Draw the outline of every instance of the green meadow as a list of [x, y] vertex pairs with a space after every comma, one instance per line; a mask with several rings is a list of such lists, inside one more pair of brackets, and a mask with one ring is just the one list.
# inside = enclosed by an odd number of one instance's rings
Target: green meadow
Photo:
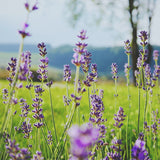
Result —
[[[96, 89], [104, 89], [104, 94], [103, 101], [105, 109], [103, 114], [103, 118], [108, 120], [105, 122], [106, 130], [106, 135], [105, 142], [110, 145], [111, 141], [111, 130], [113, 129], [118, 130], [114, 126], [114, 114], [116, 114], [120, 106], [124, 108], [124, 114], [126, 117], [123, 123], [124, 123], [121, 129], [121, 133], [123, 154], [123, 158], [126, 159], [126, 151], [128, 147], [128, 158], [131, 154], [131, 149], [134, 143], [138, 136], [137, 125], [138, 127], [138, 89], [134, 86], [130, 86], [130, 103], [128, 97], [128, 89], [125, 83], [118, 84], [117, 90], [118, 92], [118, 97], [114, 97], [115, 90], [114, 82], [110, 81], [111, 82], [98, 81], [96, 84]], [[45, 139], [41, 139], [37, 140], [35, 139], [37, 133], [34, 126], [30, 139], [23, 139], [24, 134], [20, 132], [15, 132], [14, 126], [20, 127], [22, 122], [22, 118], [20, 117], [21, 109], [19, 103], [10, 108], [10, 111], [13, 116], [9, 120], [8, 126], [9, 130], [8, 131], [16, 141], [20, 146], [27, 147], [29, 143], [33, 146], [37, 146], [33, 144], [41, 143], [41, 150], [44, 157], [50, 157], [51, 152], [47, 149], [52, 146], [47, 146]], [[58, 137], [59, 140], [63, 132], [67, 118], [67, 112], [69, 112], [69, 106], [64, 106], [63, 100], [63, 96], [66, 95], [66, 87], [65, 83], [61, 82], [54, 82], [51, 88], [51, 96], [53, 107], [55, 124]], [[42, 96], [43, 101], [42, 105], [44, 117], [45, 125], [41, 130], [41, 134], [46, 138], [49, 130], [53, 133], [51, 134], [54, 135], [54, 129], [52, 121], [52, 117], [51, 106], [48, 87], [45, 86], [45, 84], [41, 84], [45, 90], [44, 94]], [[80, 125], [81, 124], [89, 122], [89, 114], [90, 112], [88, 96], [88, 92], [85, 92], [82, 97], [79, 108]], [[16, 96], [18, 99], [23, 98], [27, 100], [26, 102], [30, 105], [30, 110], [33, 110], [32, 103], [33, 105], [34, 92], [33, 87], [30, 91], [25, 89], [26, 88], [18, 89], [18, 93], [16, 90]], [[158, 90], [156, 88], [153, 92], [152, 107], [147, 101], [147, 117], [149, 122], [152, 117], [151, 112], [159, 108], [159, 103], [157, 94]], [[145, 95], [146, 96], [145, 91], [141, 90], [140, 99], [140, 132], [144, 131], [143, 127], [144, 109], [146, 101]], [[0, 105], [1, 105], [0, 120], [0, 127], [4, 116], [5, 106], [2, 99], [2, 92], [0, 94], [1, 98]], [[67, 144], [62, 153], [61, 159], [67, 159], [69, 152], [70, 145], [67, 140]], [[7, 80], [0, 80], [0, 91], [4, 88], [9, 88]], [[33, 113], [29, 111], [28, 117], [32, 125], [35, 121], [32, 117]], [[71, 82], [68, 87], [70, 94], [74, 92], [74, 86]], [[149, 141], [147, 141], [147, 149], [150, 145], [154, 146], [153, 142], [150, 137], [147, 137]], [[149, 150], [150, 155], [154, 160], [157, 155], [154, 154], [155, 150]], [[76, 114], [75, 112], [72, 123], [73, 124], [77, 123]], [[38, 148], [34, 147], [30, 150], [33, 154]], [[53, 146], [56, 145], [55, 135], [53, 137]], [[4, 143], [0, 146], [2, 151], [5, 148]], [[34, 82], [34, 85], [41, 83]], [[90, 95], [92, 90], [92, 86], [90, 89]], [[106, 151], [107, 153], [108, 147], [107, 145]], [[68, 135], [66, 139], [69, 139]]]

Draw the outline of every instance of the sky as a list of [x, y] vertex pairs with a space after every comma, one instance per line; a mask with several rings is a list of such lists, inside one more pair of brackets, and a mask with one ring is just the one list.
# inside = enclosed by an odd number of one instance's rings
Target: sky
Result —
[[[40, 0], [38, 5], [39, 9], [31, 13], [29, 19], [29, 26], [28, 30], [32, 36], [25, 39], [25, 43], [32, 44], [37, 44], [42, 41], [49, 44], [53, 47], [57, 47], [61, 45], [69, 44], [70, 45], [74, 45], [77, 41], [77, 36], [82, 29], [87, 30], [88, 39], [87, 41], [90, 46], [102, 47], [112, 46], [123, 45], [123, 42], [131, 37], [130, 35], [131, 31], [128, 23], [124, 23], [128, 18], [125, 12], [117, 12], [119, 15], [124, 14], [125, 18], [118, 20], [114, 22], [114, 28], [110, 29], [113, 26], [107, 27], [105, 23], [100, 26], [93, 24], [95, 23], [88, 23], [93, 16], [89, 16], [89, 13], [93, 12], [95, 17], [98, 12], [94, 12], [94, 10], [94, 6], [88, 5], [89, 7], [87, 8], [89, 12], [82, 19], [74, 29], [69, 23], [67, 15], [71, 12], [66, 8], [66, 2], [69, 0]], [[25, 0], [0, 0], [0, 43], [19, 43], [21, 39], [20, 35], [18, 33], [18, 29], [21, 29], [24, 22], [25, 22], [27, 13], [24, 7]], [[160, 17], [159, 19], [160, 13], [160, 0], [157, 0], [156, 8], [154, 14], [155, 14], [153, 19], [151, 39], [151, 43], [156, 45], [160, 45]], [[146, 29], [146, 22], [142, 20], [140, 30]]]

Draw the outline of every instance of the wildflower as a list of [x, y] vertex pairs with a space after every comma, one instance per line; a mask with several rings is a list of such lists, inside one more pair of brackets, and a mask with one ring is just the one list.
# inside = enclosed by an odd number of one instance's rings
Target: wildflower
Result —
[[27, 117], [28, 113], [29, 110], [30, 112], [29, 105], [27, 105], [26, 100], [22, 98], [18, 101], [20, 102], [21, 109], [22, 107], [21, 114], [20, 116], [23, 117]]
[[80, 33], [80, 35], [76, 36], [82, 40], [88, 39], [88, 37], [86, 35], [86, 31], [84, 30], [83, 29]]
[[22, 38], [24, 38], [28, 36], [31, 36], [29, 32], [26, 31], [26, 30], [29, 26], [29, 24], [25, 23], [24, 24], [22, 30], [17, 31], [19, 32], [20, 35], [21, 33]]
[[11, 63], [8, 63], [9, 67], [8, 65], [7, 69], [9, 73], [9, 77], [7, 79], [9, 82], [10, 87], [11, 86], [16, 72], [17, 59], [12, 57], [11, 59]]
[[6, 144], [6, 149], [11, 159], [19, 160], [20, 159], [26, 160], [31, 158], [30, 153], [27, 148], [24, 148], [20, 149], [18, 144], [14, 144], [17, 142], [15, 140], [11, 141], [11, 139], [8, 139], [8, 144]]
[[130, 64], [128, 67], [128, 63], [125, 63], [124, 68], [125, 68], [124, 73], [125, 71], [125, 76], [128, 77], [129, 76], [129, 72], [131, 68]]
[[72, 59], [72, 63], [76, 66], [80, 66], [79, 67], [83, 64], [85, 63], [84, 60], [84, 56], [82, 55], [78, 55], [78, 53], [74, 53], [73, 58], [75, 59]]
[[28, 76], [30, 80], [32, 77], [32, 72], [30, 71], [31, 63], [31, 53], [29, 52], [24, 52], [26, 53], [22, 53], [21, 57], [21, 61], [19, 71], [18, 79], [22, 81], [28, 80], [27, 79]]
[[109, 158], [111, 158], [113, 160], [122, 160], [122, 158], [120, 154], [116, 152], [115, 153], [111, 152], [108, 152], [107, 154]]
[[118, 128], [122, 128], [120, 127], [124, 124], [122, 122], [126, 119], [123, 119], [127, 116], [123, 114], [125, 113], [124, 112], [122, 107], [119, 107], [119, 111], [118, 111], [116, 115], [115, 113], [115, 119], [114, 117], [115, 122], [114, 126]]
[[125, 53], [128, 55], [132, 54], [130, 41], [128, 40], [127, 39], [124, 43], [125, 45], [124, 49], [125, 47]]
[[141, 31], [139, 36], [141, 40], [140, 45], [144, 47], [149, 43], [147, 43], [148, 35], [146, 31]]
[[26, 0], [26, 3], [24, 5], [27, 11], [30, 12], [31, 12], [38, 9], [37, 4], [38, 4], [37, 0], [33, 6], [30, 6], [29, 2], [27, 1], [29, 0]]
[[70, 137], [71, 145], [71, 154], [74, 156], [71, 158], [83, 159], [87, 159], [87, 158], [89, 154], [88, 148], [95, 144], [95, 143], [98, 139], [99, 135], [99, 131], [98, 129], [93, 127], [94, 126], [87, 124], [85, 124], [79, 127], [78, 125], [76, 125], [72, 126], [69, 130], [68, 133]]
[[118, 67], [116, 63], [112, 63], [111, 68], [113, 76], [111, 77], [114, 79], [118, 79], [117, 73], [118, 73], [117, 67]]
[[158, 61], [159, 53], [159, 51], [158, 50], [154, 50], [153, 53], [153, 59], [154, 61]]
[[87, 73], [89, 70], [89, 66], [91, 62], [91, 57], [90, 59], [91, 55], [91, 52], [90, 54], [87, 50], [84, 55], [84, 64], [82, 64], [82, 68], [84, 73]]
[[141, 159], [146, 160], [150, 160], [148, 154], [147, 150], [145, 148], [145, 142], [140, 138], [138, 138], [135, 143], [135, 144], [132, 149], [132, 155], [131, 153], [132, 159], [133, 160], [143, 160]]
[[48, 131], [47, 139], [48, 138], [47, 140], [49, 145], [51, 145], [53, 141], [51, 133], [51, 131]]
[[31, 105], [35, 108], [31, 111], [34, 113], [33, 118], [37, 119], [39, 122], [35, 123], [34, 126], [38, 128], [40, 128], [43, 124], [42, 120], [43, 120], [44, 117], [42, 112], [43, 110], [44, 109], [40, 108], [42, 106], [42, 102], [43, 102], [42, 98], [39, 98], [43, 95], [41, 94], [45, 91], [39, 86], [41, 85], [36, 85], [35, 88], [35, 96], [37, 96], [33, 99], [34, 103]]
[[48, 82], [47, 81], [46, 86], [48, 86], [49, 88], [53, 85], [53, 81], [52, 80]]
[[82, 97], [81, 95], [80, 97], [73, 95], [75, 94], [71, 94], [71, 98], [72, 97], [74, 102], [75, 102], [76, 107], [78, 107], [80, 105], [80, 101]]
[[36, 154], [34, 154], [32, 159], [30, 160], [43, 160], [45, 158], [42, 157], [42, 153], [40, 151], [36, 151]]
[[45, 57], [47, 53], [46, 50], [46, 45], [42, 42], [43, 43], [39, 43], [37, 47], [39, 48], [40, 53], [39, 53], [42, 57], [42, 59], [40, 59], [41, 63], [39, 66], [39, 70], [38, 68], [37, 73], [39, 73], [38, 78], [39, 80], [43, 82], [44, 81], [48, 78], [48, 74], [47, 76], [48, 72], [48, 70], [47, 69], [49, 61], [48, 57]]
[[63, 78], [64, 76], [64, 81], [69, 82], [70, 82], [71, 78], [71, 70], [69, 65], [64, 65], [64, 74]]
[[5, 89], [5, 87], [2, 91], [3, 95], [3, 99], [4, 99], [3, 103], [6, 104], [8, 99], [8, 89]]
[[28, 120], [28, 122], [24, 121], [22, 124], [21, 128], [23, 133], [25, 134], [24, 138], [28, 139], [30, 135], [30, 133], [32, 130], [31, 124], [30, 124]]

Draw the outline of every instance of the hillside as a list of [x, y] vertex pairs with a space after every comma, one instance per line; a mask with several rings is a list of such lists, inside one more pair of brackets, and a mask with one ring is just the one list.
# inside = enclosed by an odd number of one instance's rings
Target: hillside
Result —
[[[124, 72], [124, 65], [127, 61], [127, 56], [125, 55], [123, 47], [101, 47], [97, 48], [93, 47], [87, 47], [88, 51], [92, 53], [92, 63], [97, 63], [99, 75], [106, 75], [106, 76], [110, 75], [111, 71], [111, 67], [110, 67], [113, 62], [117, 63], [118, 67], [118, 71], [124, 75], [123, 70]], [[55, 48], [53, 48], [49, 45], [47, 45], [47, 48], [49, 60], [50, 61], [49, 63], [50, 67], [53, 67], [59, 69], [63, 69], [64, 64], [69, 64], [73, 70], [76, 67], [71, 63], [71, 59], [73, 59], [73, 46], [66, 45]], [[5, 61], [5, 59], [11, 57], [11, 53], [15, 52], [16, 53], [18, 49], [18, 44], [10, 44], [6, 45], [0, 44], [0, 53], [1, 51], [0, 58], [1, 60]], [[37, 45], [29, 45], [29, 44], [24, 46], [24, 50], [29, 50], [30, 52], [34, 54], [33, 57], [33, 65], [35, 61], [36, 65], [38, 62], [37, 60], [40, 58], [38, 54], [38, 50], [36, 46]], [[154, 49], [160, 50], [160, 47], [158, 46], [153, 46]], [[151, 63], [153, 67], [153, 60]], [[15, 53], [14, 56], [16, 55]]]

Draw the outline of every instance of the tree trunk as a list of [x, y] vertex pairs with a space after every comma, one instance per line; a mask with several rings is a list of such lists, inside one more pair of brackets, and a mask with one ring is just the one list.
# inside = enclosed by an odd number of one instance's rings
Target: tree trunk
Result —
[[139, 57], [139, 51], [137, 41], [137, 26], [135, 26], [131, 29], [133, 29], [132, 32], [132, 44], [131, 42], [132, 48], [132, 63], [133, 77], [133, 83], [136, 84], [136, 79], [134, 73], [137, 68], [137, 64], [136, 66], [138, 55]]

